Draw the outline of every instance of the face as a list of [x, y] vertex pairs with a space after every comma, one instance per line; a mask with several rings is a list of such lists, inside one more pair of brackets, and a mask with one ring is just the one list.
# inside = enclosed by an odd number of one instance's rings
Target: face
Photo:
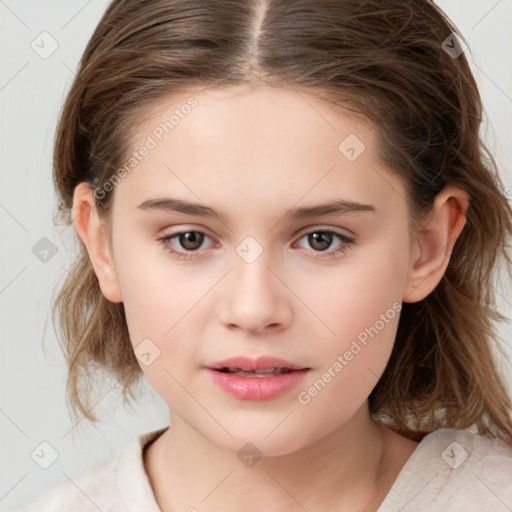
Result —
[[[114, 190], [112, 217], [112, 257], [133, 346], [149, 383], [182, 421], [217, 445], [236, 450], [248, 440], [269, 456], [288, 453], [341, 429], [364, 404], [385, 368], [393, 346], [410, 260], [409, 224], [404, 183], [377, 160], [375, 133], [365, 121], [301, 91], [261, 88], [250, 90], [232, 88], [191, 92], [169, 98], [152, 107], [132, 142], [137, 155]], [[217, 362], [241, 355], [253, 359], [262, 356], [277, 357], [304, 370], [287, 379], [291, 387], [263, 384], [263, 380], [278, 377], [238, 377], [262, 381], [245, 387], [226, 374], [222, 375], [236, 388], [233, 394], [216, 383], [221, 372], [209, 369]], [[199, 205], [203, 211], [177, 207], [170, 199]], [[310, 210], [329, 203], [345, 205], [339, 210]]]

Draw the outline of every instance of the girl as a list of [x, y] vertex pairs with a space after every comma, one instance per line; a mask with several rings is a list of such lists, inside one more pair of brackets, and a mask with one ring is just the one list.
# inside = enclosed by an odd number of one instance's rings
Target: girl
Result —
[[320, 0], [215, 1], [179, 0], [116, 0], [109, 6], [89, 42], [62, 112], [55, 142], [54, 168], [61, 218], [74, 225], [83, 250], [54, 304], [69, 364], [68, 394], [76, 411], [90, 417], [91, 392], [97, 367], [118, 379], [127, 401], [142, 373], [169, 407], [169, 427], [138, 435], [124, 450], [58, 485], [24, 510], [29, 511], [333, 511], [512, 510], [512, 406], [494, 360], [495, 322], [504, 318], [494, 309], [495, 271], [499, 259], [510, 265], [505, 243], [512, 230], [512, 211], [503, 193], [494, 161], [478, 136], [483, 109], [458, 30], [430, 0]]

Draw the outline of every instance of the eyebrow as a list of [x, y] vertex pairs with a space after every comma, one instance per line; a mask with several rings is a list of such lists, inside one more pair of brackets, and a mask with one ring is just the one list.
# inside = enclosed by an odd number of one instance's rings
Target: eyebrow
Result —
[[[183, 200], [171, 198], [157, 198], [144, 201], [137, 208], [146, 211], [151, 211], [156, 210], [168, 212], [177, 212], [193, 216], [207, 217], [218, 220], [226, 224], [229, 224], [229, 217], [224, 211], [217, 211], [207, 206], [198, 203], [194, 203]], [[341, 214], [360, 212], [375, 212], [376, 208], [372, 205], [339, 199], [322, 204], [313, 206], [293, 208], [288, 210], [283, 217], [288, 220], [298, 220], [326, 215]]]

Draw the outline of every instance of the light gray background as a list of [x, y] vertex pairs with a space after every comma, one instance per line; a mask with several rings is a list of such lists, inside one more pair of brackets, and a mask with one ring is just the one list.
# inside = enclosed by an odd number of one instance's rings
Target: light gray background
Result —
[[[168, 424], [166, 404], [147, 386], [140, 408], [133, 412], [124, 411], [119, 404], [119, 396], [116, 391], [109, 392], [93, 410], [105, 420], [95, 428], [85, 421], [73, 426], [65, 402], [66, 367], [49, 318], [52, 290], [63, 277], [70, 263], [71, 227], [65, 231], [52, 225], [52, 214], [55, 200], [51, 180], [51, 150], [57, 116], [83, 50], [107, 4], [106, 0], [0, 0], [1, 73], [0, 78], [1, 132], [1, 162], [0, 215], [2, 238], [0, 269], [1, 354], [0, 415], [1, 440], [0, 511], [13, 510], [31, 501], [51, 486], [105, 458], [122, 448], [139, 432], [152, 430]], [[439, 0], [439, 4], [459, 27], [469, 43], [469, 56], [480, 89], [486, 111], [484, 134], [501, 167], [508, 195], [512, 199], [512, 66], [510, 60], [512, 12], [512, 0]], [[47, 469], [42, 469], [30, 456], [45, 440], [58, 452], [58, 459]], [[58, 42], [58, 49], [44, 60], [30, 46], [44, 30]], [[42, 237], [48, 237], [58, 248], [57, 254], [44, 264], [33, 254], [32, 248]], [[512, 316], [512, 296], [509, 283], [500, 293], [500, 308], [506, 316]], [[507, 340], [507, 351], [512, 359], [511, 324], [504, 324], [501, 337]], [[512, 390], [512, 370], [508, 366], [503, 369]]]

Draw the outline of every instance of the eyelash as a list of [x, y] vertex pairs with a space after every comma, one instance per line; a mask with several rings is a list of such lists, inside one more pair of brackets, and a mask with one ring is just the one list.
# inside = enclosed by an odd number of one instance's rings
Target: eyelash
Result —
[[[355, 241], [355, 239], [347, 236], [335, 230], [321, 229], [317, 229], [302, 234], [299, 240], [313, 233], [328, 233], [333, 234], [343, 243], [337, 248], [331, 251], [316, 251], [318, 254], [317, 259], [329, 258], [334, 256], [339, 253], [344, 254], [349, 249]], [[199, 250], [187, 252], [176, 251], [172, 249], [169, 249], [168, 244], [172, 239], [176, 238], [185, 233], [198, 233], [204, 235], [209, 238], [207, 234], [201, 231], [195, 230], [186, 230], [163, 236], [157, 238], [157, 242], [165, 247], [165, 250], [173, 255], [176, 259], [183, 260], [194, 259], [192, 258], [200, 257], [196, 254]]]

